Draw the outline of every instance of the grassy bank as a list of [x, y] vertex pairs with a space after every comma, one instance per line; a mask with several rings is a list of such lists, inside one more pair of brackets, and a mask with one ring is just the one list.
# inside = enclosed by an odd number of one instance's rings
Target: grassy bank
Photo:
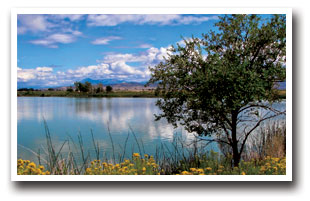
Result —
[[154, 91], [117, 91], [96, 93], [77, 92], [59, 91], [18, 91], [16, 96], [22, 97], [20, 96], [35, 97], [156, 97]]

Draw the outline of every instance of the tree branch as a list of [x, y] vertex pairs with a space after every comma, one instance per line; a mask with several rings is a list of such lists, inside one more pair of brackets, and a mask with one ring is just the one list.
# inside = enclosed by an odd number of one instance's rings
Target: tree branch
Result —
[[282, 114], [285, 114], [285, 111], [281, 112], [277, 114], [267, 117], [260, 119], [256, 124], [249, 132], [245, 134], [245, 137], [243, 141], [241, 146], [240, 151], [239, 153], [241, 154], [244, 148], [245, 143], [250, 134], [264, 121], [268, 119], [269, 119], [273, 118]]

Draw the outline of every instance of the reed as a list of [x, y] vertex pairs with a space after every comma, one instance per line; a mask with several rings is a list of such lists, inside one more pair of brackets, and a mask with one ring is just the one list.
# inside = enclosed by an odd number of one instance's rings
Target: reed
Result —
[[[119, 144], [120, 150], [117, 159], [115, 153], [115, 146], [109, 126], [107, 126], [109, 138], [111, 142], [112, 150], [112, 156], [108, 156], [106, 152], [101, 149], [99, 141], [95, 139], [93, 131], [90, 131], [94, 153], [92, 154], [84, 148], [84, 144], [81, 132], [77, 134], [78, 144], [75, 143], [70, 135], [56, 150], [51, 134], [45, 119], [44, 123], [46, 142], [46, 150], [35, 152], [30, 150], [38, 159], [39, 165], [45, 165], [49, 173], [55, 175], [64, 175], [101, 174], [119, 174], [130, 171], [130, 174], [162, 174], [166, 175], [181, 174], [285, 174], [286, 163], [285, 162], [285, 124], [279, 122], [267, 125], [260, 130], [260, 137], [253, 138], [251, 146], [247, 145], [247, 154], [243, 156], [239, 168], [233, 168], [231, 164], [232, 157], [229, 153], [225, 155], [212, 151], [208, 150], [208, 142], [201, 141], [195, 138], [189, 143], [182, 139], [182, 136], [175, 134], [172, 142], [163, 142], [155, 148], [154, 157], [146, 153], [144, 149], [143, 141], [137, 137], [130, 125], [129, 130], [123, 146]], [[135, 139], [135, 144], [132, 144], [131, 159], [126, 158], [127, 153], [128, 141], [131, 136]], [[103, 168], [101, 162], [105, 164], [112, 164], [106, 167], [112, 168], [108, 171], [107, 169], [97, 172], [98, 168]], [[116, 171], [113, 168], [120, 168], [127, 161], [121, 172]], [[140, 153], [134, 152], [136, 145]], [[152, 165], [145, 161], [152, 160]], [[20, 170], [20, 174], [28, 173]], [[24, 165], [23, 164], [23, 168], [32, 168]], [[132, 167], [127, 166], [132, 163]], [[66, 146], [67, 150], [63, 151]], [[37, 170], [38, 174], [41, 171]]]

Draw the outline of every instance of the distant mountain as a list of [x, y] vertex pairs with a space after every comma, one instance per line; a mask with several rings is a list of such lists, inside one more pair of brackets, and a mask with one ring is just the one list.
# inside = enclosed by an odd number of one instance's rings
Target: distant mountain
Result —
[[[140, 82], [136, 82], [128, 81], [120, 79], [107, 79], [95, 80], [90, 78], [86, 78], [80, 81], [81, 83], [89, 82], [93, 85], [97, 85], [97, 84], [101, 83], [105, 86], [109, 85], [113, 86], [114, 89], [126, 90], [127, 89], [147, 89], [143, 86], [148, 82], [146, 81]], [[31, 84], [32, 83], [22, 82], [18, 82], [18, 89], [21, 88], [27, 88], [42, 89], [46, 89], [50, 87], [48, 86], [44, 86], [44, 87]], [[279, 84], [278, 89], [283, 90], [287, 89], [286, 88], [286, 82], [279, 82]], [[66, 86], [49, 86], [52, 88], [63, 90], [67, 89], [66, 88]], [[156, 88], [157, 84], [151, 84], [148, 88], [152, 88], [152, 89]], [[71, 86], [74, 86], [73, 82]]]
[[114, 90], [137, 91], [156, 89], [156, 84], [151, 84], [151, 85], [147, 87], [143, 86], [147, 83], [147, 81], [139, 82], [135, 82], [117, 79], [108, 79], [94, 80], [90, 78], [86, 78], [86, 79], [81, 80], [82, 83], [89, 82], [93, 85], [97, 85], [97, 84], [101, 83], [105, 86], [109, 85], [113, 87]]
[[84, 83], [86, 82], [90, 82], [92, 84], [96, 84], [94, 85], [101, 83], [104, 85], [113, 85], [124, 84], [122, 83], [127, 84], [136, 84], [141, 85], [139, 84], [143, 85], [146, 84], [147, 81], [141, 82], [134, 82], [118, 79], [107, 79], [95, 80], [90, 78], [86, 78], [80, 81], [80, 82]]

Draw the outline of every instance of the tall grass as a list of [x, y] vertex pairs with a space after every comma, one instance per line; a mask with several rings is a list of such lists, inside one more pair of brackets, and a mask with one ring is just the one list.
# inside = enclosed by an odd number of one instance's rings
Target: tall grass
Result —
[[287, 156], [286, 155], [286, 126], [285, 121], [274, 121], [266, 124], [260, 127], [258, 133], [251, 138], [249, 142], [247, 147], [247, 151], [245, 152], [243, 157], [248, 160], [253, 158], [257, 158], [262, 159], [268, 156], [278, 158]]
[[[78, 142], [77, 145], [70, 136], [62, 143], [57, 148], [53, 143], [52, 137], [46, 121], [44, 120], [45, 135], [47, 147], [41, 151], [36, 152], [32, 151], [37, 157], [40, 164], [46, 165], [47, 169], [51, 174], [58, 175], [76, 175], [85, 174], [87, 169], [90, 168], [92, 160], [101, 161], [115, 165], [126, 160], [128, 143], [128, 139], [132, 136], [135, 142], [132, 146], [131, 157], [133, 154], [136, 145], [141, 156], [150, 153], [145, 153], [143, 142], [135, 133], [129, 125], [128, 134], [123, 145], [118, 144], [121, 149], [116, 159], [115, 146], [109, 126], [107, 126], [109, 138], [111, 142], [112, 150], [112, 156], [107, 154], [100, 145], [99, 141], [95, 139], [92, 129], [90, 132], [94, 153], [85, 150], [84, 142], [80, 131], [77, 136]], [[195, 138], [190, 142], [186, 142], [180, 135], [174, 134], [172, 142], [163, 142], [155, 147], [154, 159], [160, 170], [160, 173], [165, 175], [178, 174], [183, 171], [189, 171], [194, 168], [204, 168], [208, 172], [210, 168], [222, 171], [229, 173], [230, 168], [232, 173], [238, 173], [232, 169], [231, 163], [232, 159], [230, 154], [224, 155], [208, 150], [208, 142], [200, 141]], [[286, 137], [285, 123], [275, 122], [260, 128], [260, 133], [251, 139], [247, 147], [246, 153], [242, 156], [243, 162], [250, 161], [254, 159], [264, 160], [267, 156], [272, 157], [281, 158], [285, 157], [285, 135]], [[260, 173], [257, 168], [251, 173]], [[65, 146], [67, 150], [63, 151]], [[225, 167], [225, 171], [221, 167]]]

